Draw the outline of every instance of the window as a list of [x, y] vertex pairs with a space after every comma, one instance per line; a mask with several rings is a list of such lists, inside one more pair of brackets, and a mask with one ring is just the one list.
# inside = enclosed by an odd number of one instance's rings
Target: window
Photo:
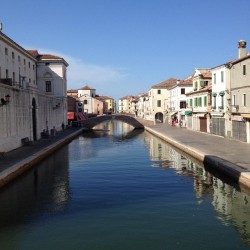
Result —
[[190, 107], [193, 107], [193, 99], [190, 99]]
[[246, 75], [246, 65], [243, 65], [243, 75]]
[[243, 94], [242, 103], [243, 106], [246, 107], [246, 94]]
[[186, 108], [186, 101], [180, 101], [180, 106], [181, 110], [182, 108]]
[[18, 62], [22, 61], [21, 60], [20, 56], [18, 54]]
[[161, 94], [161, 90], [157, 90], [157, 94]]
[[28, 64], [29, 69], [31, 65], [29, 61]]
[[15, 59], [15, 55], [13, 51], [12, 54], [12, 59]]
[[23, 63], [24, 61], [24, 65], [26, 65], [26, 60], [24, 59]]
[[181, 88], [181, 94], [185, 94], [185, 88]]
[[233, 95], [232, 98], [232, 105], [235, 106], [236, 104], [236, 95]]
[[196, 108], [198, 104], [197, 103], [197, 98], [195, 98], [194, 101], [194, 105]]
[[84, 100], [84, 104], [88, 104], [88, 101], [86, 100]]
[[52, 90], [51, 81], [46, 81], [45, 84], [46, 88], [46, 92], [52, 92]]
[[224, 82], [224, 71], [221, 71], [221, 82]]
[[6, 71], [6, 78], [9, 78], [9, 73], [7, 68]]
[[15, 72], [13, 72], [13, 83], [15, 83]]
[[198, 106], [201, 107], [202, 105], [202, 97], [199, 97], [198, 100]]
[[157, 107], [161, 107], [161, 100], [157, 100]]
[[194, 90], [197, 90], [197, 85], [198, 87], [197, 80], [194, 84]]
[[213, 109], [216, 109], [216, 104], [217, 106], [216, 101], [216, 97], [217, 99], [216, 95], [214, 96], [213, 97]]
[[204, 101], [203, 99], [204, 103], [204, 107], [208, 106], [207, 105], [207, 96], [204, 96]]
[[208, 81], [200, 81], [200, 85], [202, 88], [208, 85]]
[[8, 55], [8, 48], [5, 48], [5, 55]]
[[216, 73], [214, 73], [213, 78], [213, 83], [216, 84]]
[[224, 95], [222, 96], [221, 94], [221, 107], [219, 108], [224, 109]]

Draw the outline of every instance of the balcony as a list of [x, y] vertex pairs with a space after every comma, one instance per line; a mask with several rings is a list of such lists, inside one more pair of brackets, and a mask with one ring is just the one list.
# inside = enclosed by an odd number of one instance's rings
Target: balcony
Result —
[[2, 78], [1, 80], [0, 78], [0, 83], [7, 85], [12, 86], [12, 79], [10, 78]]

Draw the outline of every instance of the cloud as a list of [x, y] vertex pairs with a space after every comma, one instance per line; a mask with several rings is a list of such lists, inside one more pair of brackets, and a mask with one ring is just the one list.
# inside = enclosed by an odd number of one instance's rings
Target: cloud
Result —
[[108, 87], [113, 84], [118, 83], [125, 80], [127, 76], [125, 69], [109, 67], [110, 66], [103, 66], [86, 62], [79, 58], [73, 57], [55, 50], [44, 49], [40, 48], [41, 49], [37, 49], [40, 54], [50, 54], [59, 56], [64, 58], [69, 65], [67, 72], [68, 89], [75, 89], [83, 87], [85, 85], [89, 85], [97, 89], [101, 88], [102, 90], [106, 86]]
[[67, 62], [69, 63], [68, 74], [68, 83], [70, 86], [81, 87], [86, 84], [91, 85], [96, 85], [104, 87], [105, 86], [113, 83], [123, 81], [126, 76], [122, 69], [118, 69], [110, 67], [91, 64], [84, 62], [80, 59], [75, 58], [71, 57], [64, 57]]

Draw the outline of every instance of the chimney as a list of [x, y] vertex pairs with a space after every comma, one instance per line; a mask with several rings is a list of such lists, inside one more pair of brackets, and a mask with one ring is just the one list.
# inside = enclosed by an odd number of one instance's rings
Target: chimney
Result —
[[247, 45], [246, 41], [242, 40], [241, 39], [238, 43], [238, 58], [241, 58], [247, 56], [246, 47], [246, 43]]

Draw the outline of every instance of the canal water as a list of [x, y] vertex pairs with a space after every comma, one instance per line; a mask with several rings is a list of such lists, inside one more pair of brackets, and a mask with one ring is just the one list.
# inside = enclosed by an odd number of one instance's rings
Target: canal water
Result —
[[241, 192], [237, 188], [226, 183], [204, 170], [202, 164], [191, 159], [177, 151], [163, 141], [145, 131], [137, 131], [125, 123], [113, 121], [96, 127], [94, 132], [86, 132], [17, 180], [0, 191], [0, 250], [54, 249], [129, 250], [192, 249], [250, 249], [250, 198], [249, 194]]

